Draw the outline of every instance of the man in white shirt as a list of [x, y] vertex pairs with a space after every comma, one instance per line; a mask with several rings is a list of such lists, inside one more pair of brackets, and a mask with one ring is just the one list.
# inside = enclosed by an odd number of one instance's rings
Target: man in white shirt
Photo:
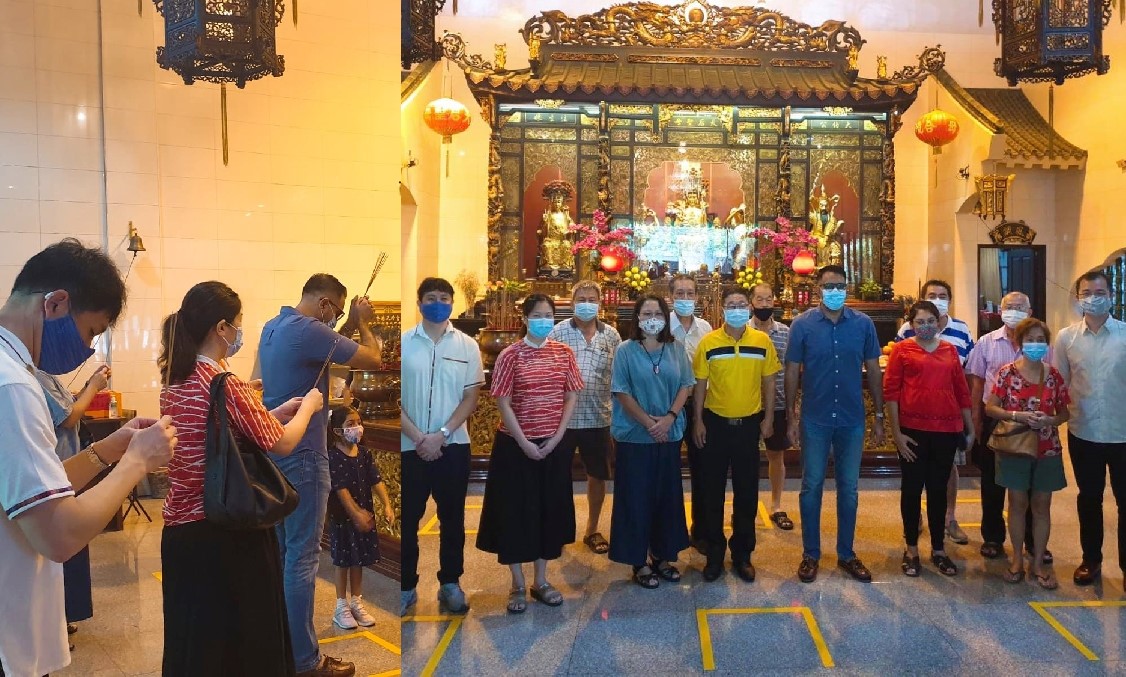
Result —
[[[969, 354], [974, 346], [969, 326], [964, 322], [949, 315], [949, 306], [952, 295], [951, 287], [945, 280], [933, 279], [924, 283], [922, 298], [934, 304], [940, 313], [939, 324], [939, 339], [954, 346], [964, 367]], [[968, 544], [968, 537], [957, 522], [955, 512], [959, 478], [958, 466], [966, 464], [966, 450], [959, 449], [948, 481], [947, 494], [946, 534], [957, 544]], [[910, 322], [904, 322], [895, 337], [896, 342], [912, 337], [916, 334]]]
[[[147, 473], [167, 464], [177, 440], [169, 419], [138, 419], [62, 464], [54, 452], [56, 440], [49, 409], [34, 374], [36, 367], [54, 375], [72, 372], [94, 353], [89, 347], [95, 336], [109, 330], [122, 311], [127, 292], [117, 267], [103, 252], [66, 239], [30, 258], [18, 274], [10, 296], [0, 310], [0, 412], [0, 498], [0, 655], [0, 674], [16, 677], [36, 677], [62, 669], [70, 662], [66, 629], [61, 565], [100, 533], [133, 488]], [[112, 462], [118, 464], [101, 482], [76, 498], [75, 491], [84, 487]]]
[[[696, 316], [697, 291], [695, 277], [685, 274], [677, 274], [670, 282], [668, 303], [673, 307], [673, 317], [670, 317], [669, 324], [673, 337], [684, 344], [690, 362], [692, 364], [701, 338], [714, 329], [707, 320]], [[692, 416], [687, 416], [687, 427], [684, 438], [686, 446], [690, 477], [691, 541], [694, 547], [703, 554], [703, 550], [698, 546], [703, 540], [702, 525], [704, 524], [703, 507], [699, 484], [699, 456], [701, 451], [694, 443], [694, 421]], [[691, 395], [685, 406], [685, 411], [693, 411], [692, 406], [693, 400]]]
[[465, 535], [464, 514], [470, 469], [470, 440], [466, 421], [477, 405], [479, 390], [485, 382], [478, 344], [450, 323], [454, 293], [452, 285], [443, 278], [425, 278], [417, 290], [417, 303], [423, 318], [421, 323], [403, 333], [401, 343], [402, 382], [401, 441], [403, 486], [401, 616], [417, 603], [419, 545], [417, 532], [429, 498], [434, 498], [441, 527], [439, 541], [438, 601], [443, 611], [465, 614], [470, 608], [458, 581], [463, 572]]
[[[1111, 317], [1112, 301], [1108, 277], [1102, 271], [1092, 271], [1080, 277], [1075, 288], [1077, 303], [1083, 314], [1082, 320], [1061, 330], [1055, 341], [1055, 363], [1068, 386], [1071, 395], [1068, 446], [1078, 490], [1077, 503], [1082, 551], [1082, 562], [1072, 577], [1076, 585], [1091, 585], [1100, 578], [1104, 535], [1103, 502], [1108, 468], [1112, 489], [1119, 512], [1126, 501], [1126, 418], [1123, 414], [1123, 404], [1126, 400], [1126, 322]], [[1126, 572], [1126, 525], [1117, 520], [1119, 565]]]

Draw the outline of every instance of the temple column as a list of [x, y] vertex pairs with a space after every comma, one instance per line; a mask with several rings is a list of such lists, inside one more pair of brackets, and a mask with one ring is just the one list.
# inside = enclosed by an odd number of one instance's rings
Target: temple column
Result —
[[894, 277], [895, 241], [895, 160], [894, 137], [902, 125], [899, 110], [893, 110], [889, 115], [883, 143], [883, 180], [880, 198], [881, 210], [880, 283], [887, 285], [892, 284]]
[[782, 109], [782, 126], [779, 141], [778, 164], [778, 189], [776, 199], [776, 208], [777, 216], [789, 218], [792, 216], [791, 199], [791, 166], [790, 159], [791, 137], [791, 108], [787, 106]]
[[611, 211], [610, 175], [611, 177], [609, 121], [608, 117], [609, 105], [604, 101], [599, 103], [598, 134], [598, 187], [597, 191], [598, 209], [609, 215]]

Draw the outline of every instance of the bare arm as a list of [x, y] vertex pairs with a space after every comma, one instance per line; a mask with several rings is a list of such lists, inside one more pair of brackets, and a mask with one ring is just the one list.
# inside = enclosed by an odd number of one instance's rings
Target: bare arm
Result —
[[796, 362], [787, 362], [785, 365], [784, 380], [784, 386], [786, 402], [786, 410], [793, 420], [797, 416], [796, 406], [797, 398], [800, 382], [801, 364]]
[[87, 384], [83, 391], [79, 394], [66, 419], [60, 423], [61, 427], [72, 429], [76, 427], [99, 391], [93, 382]]
[[481, 385], [464, 388], [462, 398], [457, 407], [446, 422], [444, 427], [451, 431], [458, 429], [464, 424], [475, 409], [478, 402]]
[[647, 429], [651, 428], [656, 422], [656, 419], [648, 414], [644, 410], [633, 396], [628, 393], [622, 392], [618, 392], [613, 393], [628, 415]]
[[521, 447], [530, 442], [524, 434], [516, 417], [511, 405], [511, 397], [497, 397], [496, 402], [502, 421], [509, 434], [514, 438]]
[[973, 375], [966, 375], [969, 381], [971, 397], [971, 417], [975, 436], [980, 439], [983, 431], [983, 409], [984, 387], [984, 379]]
[[704, 408], [704, 402], [707, 390], [708, 379], [698, 379], [693, 389], [693, 417], [696, 422], [701, 422]]
[[287, 456], [294, 450], [304, 435], [313, 415], [323, 407], [323, 396], [318, 389], [314, 388], [305, 395], [297, 412], [291, 420], [284, 425], [284, 432], [282, 436], [268, 452], [281, 456]]
[[420, 443], [425, 435], [409, 417], [404, 411], [401, 411], [400, 420], [402, 429], [407, 438], [411, 440], [417, 445]]
[[763, 410], [766, 416], [772, 416], [774, 411], [775, 401], [775, 392], [776, 374], [761, 377], [761, 391], [763, 395]]
[[367, 323], [358, 322], [357, 326], [360, 336], [360, 345], [355, 354], [345, 365], [355, 369], [375, 370], [381, 368], [382, 364], [381, 354], [382, 350], [382, 342], [373, 333]]

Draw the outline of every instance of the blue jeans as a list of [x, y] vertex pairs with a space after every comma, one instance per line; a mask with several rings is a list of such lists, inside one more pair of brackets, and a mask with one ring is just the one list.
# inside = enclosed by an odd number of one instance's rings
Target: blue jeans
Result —
[[858, 503], [858, 482], [865, 430], [864, 424], [853, 426], [825, 426], [801, 421], [801, 447], [803, 471], [799, 500], [804, 554], [818, 560], [821, 556], [820, 521], [823, 491], [830, 451], [834, 461], [838, 524], [837, 555], [842, 562], [855, 558], [853, 547]]
[[289, 627], [297, 672], [309, 671], [317, 667], [320, 661], [319, 645], [313, 622], [314, 590], [319, 563], [320, 541], [323, 530], [330, 485], [330, 477], [327, 459], [313, 451], [304, 450], [283, 458], [272, 457], [295, 488], [299, 497], [298, 508], [276, 527], [284, 573], [284, 589]]

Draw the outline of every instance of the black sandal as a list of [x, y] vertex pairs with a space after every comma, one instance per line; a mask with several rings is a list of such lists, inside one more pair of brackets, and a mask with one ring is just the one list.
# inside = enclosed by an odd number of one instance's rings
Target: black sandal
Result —
[[794, 524], [785, 511], [779, 511], [770, 515], [771, 521], [780, 529], [789, 531], [794, 529]]
[[670, 562], [661, 560], [654, 559], [651, 564], [651, 569], [655, 571], [663, 579], [670, 582], [679, 582], [681, 579], [681, 574], [677, 568], [673, 566]]
[[597, 554], [606, 554], [609, 549], [609, 544], [600, 532], [596, 532], [583, 538], [583, 543], [587, 545], [591, 551]]
[[920, 576], [921, 568], [920, 558], [917, 556], [910, 556], [905, 550], [901, 564], [901, 568], [904, 574], [909, 577], [916, 577]]
[[[654, 589], [658, 587], [660, 582], [658, 576], [649, 565], [643, 566], [633, 566], [633, 579], [637, 584], [646, 589]], [[646, 570], [649, 573], [641, 573]]]
[[956, 566], [948, 556], [942, 555], [932, 554], [931, 561], [941, 573], [947, 576], [954, 576], [959, 572]]

